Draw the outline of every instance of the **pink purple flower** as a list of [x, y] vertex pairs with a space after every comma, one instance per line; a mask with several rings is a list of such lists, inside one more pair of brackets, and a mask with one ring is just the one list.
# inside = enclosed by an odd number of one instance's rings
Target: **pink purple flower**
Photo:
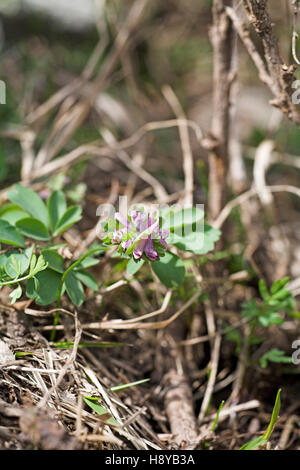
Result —
[[115, 213], [115, 218], [118, 223], [118, 226], [111, 235], [110, 238], [111, 243], [118, 244], [120, 245], [120, 251], [125, 252], [129, 251], [133, 255], [134, 259], [139, 260], [144, 256], [151, 261], [156, 261], [163, 255], [168, 246], [166, 240], [169, 235], [169, 230], [159, 228], [159, 216], [152, 210], [133, 210], [129, 215], [127, 219], [123, 217], [120, 213]]

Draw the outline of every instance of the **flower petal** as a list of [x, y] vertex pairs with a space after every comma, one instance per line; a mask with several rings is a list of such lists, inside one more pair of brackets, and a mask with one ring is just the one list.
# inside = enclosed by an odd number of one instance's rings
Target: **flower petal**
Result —
[[125, 252], [132, 244], [133, 244], [134, 240], [130, 239], [128, 240], [127, 240], [121, 243], [121, 245]]
[[169, 237], [170, 233], [170, 231], [166, 229], [162, 229], [160, 232], [161, 236], [161, 238], [165, 240], [166, 239]]
[[147, 212], [143, 212], [133, 211], [132, 218], [132, 220], [134, 224], [136, 229], [140, 234], [142, 232], [147, 229], [148, 223], [147, 224], [148, 216]]
[[135, 259], [140, 259], [142, 256], [143, 255], [145, 246], [147, 242], [147, 239], [141, 239], [137, 244], [135, 247], [133, 251], [133, 255]]
[[154, 261], [158, 259], [160, 257], [154, 248], [151, 238], [148, 238], [145, 246], [144, 251], [147, 257], [152, 261]]
[[162, 238], [160, 239], [160, 243], [166, 250], [168, 247], [167, 242]]
[[118, 212], [116, 213], [115, 214], [115, 219], [119, 222], [125, 227], [128, 229], [129, 227], [130, 229], [130, 224], [129, 220], [124, 218], [121, 214], [122, 213]]
[[122, 241], [123, 235], [123, 231], [121, 230], [115, 230], [115, 231], [112, 236], [111, 241], [113, 243], [120, 243]]

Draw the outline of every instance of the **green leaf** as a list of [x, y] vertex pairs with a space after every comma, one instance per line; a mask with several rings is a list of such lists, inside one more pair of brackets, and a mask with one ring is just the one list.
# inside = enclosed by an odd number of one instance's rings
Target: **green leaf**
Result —
[[83, 269], [86, 269], [96, 265], [99, 263], [99, 259], [97, 259], [91, 256], [89, 256], [86, 258], [74, 268], [74, 272], [75, 271]]
[[241, 450], [254, 450], [262, 445], [266, 444], [266, 440], [261, 436], [261, 437], [256, 438], [243, 445], [240, 449]]
[[12, 190], [8, 191], [7, 195], [8, 199], [23, 209], [27, 212], [34, 218], [40, 221], [48, 228], [48, 212], [46, 206], [40, 197], [35, 192], [28, 188], [18, 184], [15, 184]]
[[12, 245], [20, 247], [24, 247], [24, 239], [23, 237], [16, 228], [6, 221], [4, 220], [0, 220], [0, 242], [1, 242], [8, 245]]
[[261, 279], [260, 281], [259, 279], [259, 283], [258, 285], [260, 294], [263, 300], [268, 300], [270, 296], [268, 292], [268, 290], [265, 281]]
[[152, 266], [155, 273], [164, 285], [170, 288], [179, 285], [183, 282], [185, 274], [185, 269], [183, 261], [177, 256], [172, 253], [167, 251], [164, 257], [160, 258], [160, 260], [153, 262]]
[[0, 212], [1, 220], [5, 220], [11, 224], [11, 225], [15, 225], [18, 220], [25, 218], [29, 216], [29, 214], [21, 209], [16, 205], [11, 203], [8, 203], [3, 206], [0, 210]]
[[300, 319], [300, 312], [288, 312], [291, 317], [298, 319]]
[[66, 211], [67, 209], [67, 205], [65, 196], [62, 191], [57, 190], [52, 193], [48, 200], [48, 209], [50, 228], [52, 232], [54, 232], [58, 222]]
[[30, 260], [30, 267], [29, 271], [32, 272], [33, 272], [37, 262], [37, 256], [34, 254], [33, 254]]
[[270, 289], [271, 294], [273, 295], [277, 293], [279, 291], [290, 281], [290, 277], [286, 277], [281, 280], [276, 280], [272, 285]]
[[137, 260], [137, 261], [132, 258], [131, 257], [127, 264], [126, 269], [127, 273], [133, 276], [136, 274], [143, 265], [145, 261], [142, 259]]
[[30, 275], [33, 276], [39, 272], [45, 270], [47, 267], [47, 263], [46, 263], [44, 258], [43, 255], [40, 255], [37, 260], [36, 264], [33, 267], [33, 263], [31, 266], [30, 264]]
[[33, 354], [32, 352], [24, 351], [17, 351], [16, 353], [15, 351], [15, 356], [17, 357], [32, 356]]
[[19, 260], [21, 267], [21, 274], [25, 273], [28, 269], [30, 265], [30, 262], [33, 254], [34, 246], [35, 245], [31, 245], [31, 246], [25, 249], [23, 253], [18, 253], [15, 255], [18, 260]]
[[19, 286], [13, 290], [8, 296], [11, 300], [11, 304], [14, 304], [22, 295], [22, 290], [21, 285], [17, 285]]
[[120, 258], [124, 260], [128, 259], [129, 261], [130, 257], [131, 256], [124, 254], [126, 253], [120, 252], [117, 250], [113, 252], [110, 256], [111, 259]]
[[77, 203], [83, 200], [84, 197], [86, 192], [87, 186], [85, 183], [79, 183], [67, 190], [67, 195], [70, 200], [74, 203]]
[[204, 254], [208, 252], [213, 250], [216, 242], [220, 239], [221, 234], [220, 230], [216, 229], [211, 226], [207, 224], [204, 224], [204, 244], [199, 254]]
[[45, 249], [41, 251], [41, 252], [45, 260], [48, 264], [49, 268], [60, 273], [64, 273], [64, 260], [62, 256], [61, 256], [55, 251], [51, 249]]
[[223, 399], [217, 411], [216, 416], [213, 423], [211, 430], [213, 432], [214, 432], [218, 424], [219, 418], [220, 413], [224, 405], [225, 401]]
[[[29, 279], [27, 282], [26, 291], [26, 295], [30, 298], [35, 298], [36, 303], [40, 305], [48, 305], [55, 301], [56, 301], [61, 278], [61, 274], [51, 269], [48, 268], [44, 270], [37, 273], [34, 278]], [[36, 285], [36, 278], [38, 282], [38, 285]]]
[[97, 402], [89, 397], [84, 397], [84, 400], [86, 404], [100, 416], [101, 416], [105, 423], [110, 424], [117, 426], [119, 426], [118, 422], [116, 421], [106, 409]]
[[66, 278], [65, 281], [66, 290], [71, 300], [76, 306], [80, 306], [83, 303], [84, 299], [84, 292], [83, 287], [81, 283], [72, 272], [69, 272], [69, 273]]
[[292, 363], [292, 358], [288, 356], [285, 356], [285, 355], [284, 351], [282, 351], [276, 348], [273, 349], [267, 352], [260, 357], [259, 361], [262, 368], [266, 368], [267, 366], [268, 361], [276, 363]]
[[81, 281], [85, 286], [95, 291], [99, 291], [99, 287], [97, 281], [92, 274], [89, 273], [85, 271], [74, 271], [74, 273], [75, 277]]
[[[10, 253], [5, 253], [1, 255], [0, 260], [0, 264], [6, 265], [7, 269], [5, 268], [7, 273], [11, 278], [15, 278], [15, 274], [18, 270], [18, 275], [21, 275], [25, 273], [28, 269], [30, 264], [30, 260], [32, 255], [34, 246], [33, 245], [30, 247], [26, 248], [23, 252], [23, 253], [16, 252]], [[13, 256], [18, 264], [18, 268], [16, 269], [12, 266], [11, 265], [11, 260], [10, 263], [10, 267], [7, 262]], [[12, 269], [14, 270], [8, 274], [8, 270], [9, 270]], [[14, 262], [15, 266], [17, 265]]]
[[8, 276], [12, 279], [16, 279], [20, 276], [21, 272], [21, 265], [14, 254], [12, 254], [7, 260], [5, 264], [5, 270]]
[[178, 235], [174, 233], [170, 233], [170, 235], [167, 240], [166, 240], [168, 244], [173, 244], [183, 251], [187, 251], [191, 252], [195, 254], [201, 255], [205, 254], [214, 249], [215, 242], [220, 238], [220, 231], [204, 223], [204, 233], [195, 232], [191, 232], [186, 235]]
[[203, 219], [204, 213], [203, 209], [196, 207], [191, 208], [185, 208], [175, 212], [174, 212], [171, 207], [170, 211], [166, 211], [162, 216], [162, 225], [161, 223], [162, 228], [174, 231], [177, 231], [181, 233], [181, 227], [195, 224]]
[[281, 390], [280, 388], [277, 393], [275, 402], [274, 406], [270, 423], [266, 432], [263, 437], [265, 438], [263, 439], [269, 440], [270, 437], [273, 431], [277, 421], [279, 417], [279, 413], [281, 404], [280, 398]]
[[26, 295], [28, 298], [35, 299], [38, 295], [39, 283], [37, 279], [35, 278], [31, 278], [27, 281], [26, 288]]
[[45, 241], [49, 240], [50, 237], [46, 226], [41, 222], [37, 219], [28, 217], [17, 221], [16, 225], [19, 230], [20, 230], [22, 234], [30, 238], [38, 240]]
[[54, 237], [59, 235], [81, 219], [82, 209], [80, 206], [72, 206], [67, 209], [67, 210], [59, 220], [56, 225], [55, 231], [53, 233]]
[[64, 172], [62, 172], [60, 173], [51, 175], [47, 181], [47, 185], [52, 191], [59, 190], [63, 189], [66, 181], [66, 176]]
[[266, 444], [270, 438], [275, 426], [279, 416], [280, 406], [281, 406], [280, 397], [281, 389], [279, 389], [276, 398], [271, 418], [270, 423], [264, 435], [254, 439], [247, 443], [243, 445], [240, 449], [241, 450], [253, 450], [262, 446]]
[[255, 318], [259, 314], [259, 310], [257, 305], [254, 299], [250, 297], [249, 301], [242, 304], [242, 315], [245, 317], [251, 318]]
[[290, 296], [291, 296], [291, 292], [287, 289], [281, 288], [280, 290], [275, 293], [272, 297], [272, 300], [283, 300]]
[[145, 379], [144, 379], [137, 381], [125, 384], [123, 384], [116, 386], [110, 388], [110, 390], [115, 392], [120, 391], [122, 391], [134, 386], [136, 386], [147, 382], [151, 379], [147, 378]]
[[34, 268], [32, 269], [30, 269], [30, 275], [33, 276], [41, 271], [44, 271], [48, 266], [44, 259], [43, 255], [40, 255], [38, 258], [37, 262]]
[[101, 245], [97, 243], [93, 243], [90, 247], [89, 252], [93, 251], [93, 255], [88, 256], [87, 257], [85, 253], [80, 259], [82, 259], [81, 262], [74, 267], [74, 271], [76, 271], [89, 268], [98, 264], [99, 263], [99, 259], [93, 257], [108, 251], [109, 247], [107, 246]]
[[284, 321], [281, 317], [278, 312], [267, 312], [266, 314], [260, 315], [259, 314], [258, 320], [261, 325], [262, 326], [266, 328], [273, 324], [276, 325], [281, 325]]

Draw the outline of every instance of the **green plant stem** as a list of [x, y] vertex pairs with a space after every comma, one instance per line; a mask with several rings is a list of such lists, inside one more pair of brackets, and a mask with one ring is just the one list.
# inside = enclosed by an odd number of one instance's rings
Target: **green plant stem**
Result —
[[33, 274], [29, 274], [21, 278], [17, 278], [13, 280], [2, 282], [0, 282], [0, 288], [6, 285], [17, 284], [21, 282], [29, 279], [33, 277], [35, 275]]
[[[37, 271], [37, 272], [33, 270], [34, 271], [30, 273], [25, 276], [8, 281], [0, 282], [0, 288], [7, 285], [18, 284], [23, 281], [28, 280], [35, 276], [36, 273], [40, 271]], [[41, 270], [47, 269], [48, 264], [47, 262]]]
[[[58, 310], [59, 309], [61, 304], [61, 299], [63, 286], [66, 278], [68, 274], [86, 258], [91, 255], [103, 250], [99, 248], [99, 247], [90, 250], [83, 255], [77, 260], [69, 266], [67, 270], [63, 273], [59, 286], [58, 290], [56, 306]], [[57, 310], [55, 313], [53, 324], [54, 327], [58, 325], [59, 319], [59, 313]], [[50, 341], [54, 341], [55, 339], [56, 332], [55, 327], [52, 331], [50, 337]]]
[[217, 411], [215, 419], [213, 425], [211, 429], [212, 432], [214, 432], [218, 424], [219, 418], [220, 413], [224, 405], [225, 401], [223, 399]]

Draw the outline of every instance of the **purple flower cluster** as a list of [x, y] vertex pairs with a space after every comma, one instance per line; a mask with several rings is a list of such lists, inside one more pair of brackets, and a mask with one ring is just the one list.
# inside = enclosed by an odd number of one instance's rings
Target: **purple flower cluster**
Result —
[[123, 218], [120, 213], [115, 213], [115, 218], [123, 227], [115, 230], [111, 236], [111, 242], [120, 245], [122, 251], [125, 252], [133, 245], [132, 255], [136, 260], [141, 259], [145, 255], [149, 260], [154, 261], [158, 260], [164, 253], [167, 248], [166, 240], [169, 235], [169, 230], [159, 228], [159, 218], [152, 209], [148, 211], [144, 209], [145, 210], [133, 210], [127, 219]]

